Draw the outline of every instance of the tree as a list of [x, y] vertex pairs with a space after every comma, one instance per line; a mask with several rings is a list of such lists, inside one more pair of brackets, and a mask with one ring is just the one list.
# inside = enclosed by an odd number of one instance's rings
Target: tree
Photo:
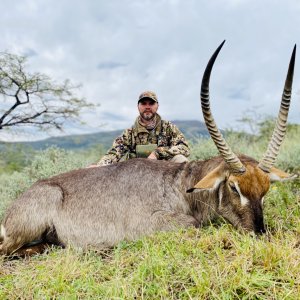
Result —
[[72, 85], [70, 81], [66, 80], [62, 83], [56, 83], [51, 78], [44, 74], [38, 73], [31, 73], [26, 70], [26, 57], [15, 55], [3, 51], [0, 55], [0, 96], [3, 100], [0, 106], [0, 129], [21, 126], [34, 126], [41, 130], [49, 130], [54, 128], [62, 130], [66, 120], [75, 121], [79, 122], [79, 114], [82, 109], [94, 107], [94, 105], [88, 102], [83, 98], [76, 97], [75, 92], [79, 86]]

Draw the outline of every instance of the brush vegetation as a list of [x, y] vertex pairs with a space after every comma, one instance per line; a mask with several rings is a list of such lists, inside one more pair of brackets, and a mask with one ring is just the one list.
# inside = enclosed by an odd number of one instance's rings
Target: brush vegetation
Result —
[[[51, 248], [43, 254], [24, 259], [10, 260], [0, 256], [0, 299], [300, 299], [300, 184], [298, 179], [294, 182], [278, 183], [272, 186], [265, 199], [265, 220], [268, 231], [265, 235], [257, 237], [239, 232], [222, 220], [200, 229], [177, 230], [173, 232], [154, 234], [133, 242], [121, 242], [112, 250], [83, 252], [82, 250], [70, 248], [65, 249]], [[73, 169], [83, 167], [96, 160], [99, 154], [94, 151], [78, 153], [52, 148], [36, 153], [30, 164], [18, 172], [0, 175], [0, 220], [2, 217], [6, 206], [38, 179], [47, 177]], [[291, 126], [281, 149], [276, 166], [290, 172], [299, 173], [300, 167], [300, 131], [298, 126]], [[268, 144], [267, 134], [250, 135], [227, 132], [226, 139], [235, 151], [260, 159]], [[210, 139], [200, 139], [192, 145], [192, 159], [205, 159], [216, 155], [217, 151]]]

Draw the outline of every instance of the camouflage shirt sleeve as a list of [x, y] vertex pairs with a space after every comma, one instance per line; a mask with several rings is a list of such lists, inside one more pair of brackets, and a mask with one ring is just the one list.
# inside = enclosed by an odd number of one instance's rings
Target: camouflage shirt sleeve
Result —
[[166, 122], [163, 126], [166, 126], [163, 129], [164, 134], [167, 136], [169, 141], [167, 146], [159, 146], [155, 151], [155, 153], [158, 158], [159, 159], [163, 159], [167, 160], [171, 159], [176, 155], [180, 154], [185, 156], [186, 157], [190, 156], [190, 152], [188, 144], [183, 134], [178, 128], [178, 127], [170, 122]]
[[108, 151], [100, 160], [97, 164], [97, 165], [101, 166], [105, 165], [109, 165], [117, 162], [130, 150], [132, 142], [130, 141], [132, 140], [131, 135], [132, 130], [130, 129], [126, 129], [122, 134], [121, 136], [117, 137], [114, 141], [112, 146]]

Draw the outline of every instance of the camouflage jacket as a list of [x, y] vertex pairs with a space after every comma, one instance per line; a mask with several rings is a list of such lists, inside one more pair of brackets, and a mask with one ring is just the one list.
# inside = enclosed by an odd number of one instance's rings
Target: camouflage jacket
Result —
[[139, 118], [137, 118], [133, 127], [124, 131], [122, 135], [116, 138], [113, 143], [112, 147], [102, 158], [96, 165], [106, 165], [118, 162], [123, 156], [128, 155], [132, 158], [136, 157], [136, 146], [138, 145], [157, 144], [157, 148], [154, 152], [158, 159], [163, 160], [161, 159], [167, 160], [171, 159], [174, 155], [181, 154], [187, 157], [190, 155], [190, 151], [184, 136], [177, 127], [177, 126], [168, 121], [162, 120], [160, 116], [157, 113], [156, 120], [156, 127], [152, 130], [148, 130], [139, 123]]

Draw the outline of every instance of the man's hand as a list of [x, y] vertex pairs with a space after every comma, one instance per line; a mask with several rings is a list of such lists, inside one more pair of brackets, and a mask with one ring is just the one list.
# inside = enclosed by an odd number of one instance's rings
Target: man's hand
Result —
[[148, 159], [152, 159], [157, 160], [157, 158], [154, 152], [150, 152], [152, 153], [148, 156]]

